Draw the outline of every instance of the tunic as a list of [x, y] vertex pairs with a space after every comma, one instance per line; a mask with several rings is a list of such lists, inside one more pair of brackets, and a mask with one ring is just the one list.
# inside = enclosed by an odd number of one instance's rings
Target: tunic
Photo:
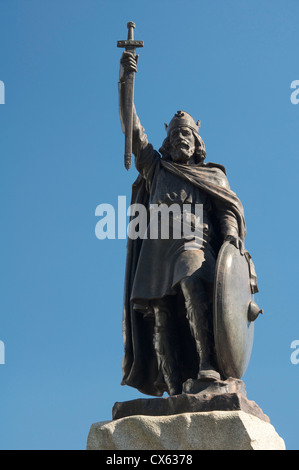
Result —
[[[142, 243], [131, 293], [131, 300], [135, 305], [135, 309], [139, 305], [146, 304], [153, 299], [158, 299], [168, 295], [174, 295], [181, 280], [194, 274], [208, 283], [213, 283], [217, 254], [215, 253], [216, 237], [215, 222], [223, 223], [221, 217], [224, 213], [220, 206], [217, 208], [215, 203], [207, 193], [195, 186], [188, 180], [170, 172], [161, 165], [161, 157], [147, 141], [141, 129], [138, 148], [135, 152], [135, 164], [137, 169], [146, 182], [150, 206], [164, 204], [168, 207], [173, 204], [177, 204], [182, 209], [188, 209], [194, 222], [196, 205], [201, 205], [203, 213], [202, 230], [194, 236], [186, 236], [182, 234], [181, 238], [174, 238], [171, 228], [178, 220], [178, 214], [169, 213], [167, 219], [162, 218], [161, 225], [168, 224], [170, 228], [169, 237], [162, 238], [161, 229], [157, 239], [152, 239], [152, 224], [157, 222], [151, 209], [146, 236]], [[227, 223], [227, 210], [225, 216], [225, 226]], [[185, 211], [181, 210], [181, 220]], [[232, 216], [235, 224], [237, 224], [234, 216]]]

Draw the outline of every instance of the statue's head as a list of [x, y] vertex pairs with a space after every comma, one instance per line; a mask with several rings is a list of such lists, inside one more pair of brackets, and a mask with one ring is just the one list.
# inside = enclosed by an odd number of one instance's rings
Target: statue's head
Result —
[[178, 111], [168, 125], [164, 124], [167, 132], [167, 136], [162, 145], [160, 151], [164, 159], [173, 161], [177, 163], [197, 163], [195, 164], [203, 163], [206, 155], [205, 147], [203, 141], [199, 135], [198, 132], [200, 126], [200, 122], [195, 123], [194, 119], [185, 111]]

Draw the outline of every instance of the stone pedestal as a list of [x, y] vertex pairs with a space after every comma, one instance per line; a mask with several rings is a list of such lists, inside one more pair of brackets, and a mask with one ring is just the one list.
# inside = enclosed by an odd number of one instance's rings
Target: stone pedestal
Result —
[[224, 381], [208, 382], [200, 380], [188, 380], [184, 385], [184, 393], [174, 396], [158, 398], [145, 398], [123, 402], [115, 403], [112, 412], [113, 421], [95, 423], [91, 427], [88, 438], [87, 450], [262, 450], [285, 450], [284, 440], [277, 434], [269, 419], [258, 406], [255, 402], [247, 399], [244, 383], [238, 379], [230, 378]]
[[255, 416], [266, 422], [270, 422], [270, 419], [263, 412], [254, 401], [248, 400], [246, 393], [244, 381], [237, 379], [230, 378], [224, 381], [218, 381], [188, 380], [184, 385], [184, 392], [183, 394], [159, 398], [142, 398], [129, 401], [115, 403], [112, 412], [112, 418], [117, 419], [129, 416], [138, 415], [159, 416], [186, 413], [213, 411], [234, 411], [239, 410]]
[[95, 423], [91, 427], [88, 438], [87, 450], [214, 450], [285, 450], [285, 445], [283, 440], [276, 432], [271, 424], [243, 411], [212, 411], [210, 412], [187, 413], [165, 416], [157, 416], [135, 415], [108, 422]]

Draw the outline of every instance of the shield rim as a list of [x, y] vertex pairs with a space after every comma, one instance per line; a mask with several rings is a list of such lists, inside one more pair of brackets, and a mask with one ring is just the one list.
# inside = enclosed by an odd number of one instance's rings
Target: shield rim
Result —
[[[250, 350], [248, 350], [247, 357], [244, 357], [243, 366], [241, 370], [237, 371], [236, 368], [236, 364], [227, 364], [223, 359], [223, 348], [220, 346], [218, 338], [219, 322], [220, 317], [219, 312], [223, 295], [219, 295], [219, 287], [221, 284], [220, 279], [223, 278], [223, 273], [219, 266], [223, 266], [223, 257], [228, 245], [232, 245], [232, 243], [226, 240], [221, 247], [218, 254], [215, 271], [214, 288], [213, 311], [213, 320], [214, 340], [216, 356], [220, 373], [226, 378], [228, 377], [232, 377], [240, 379], [244, 374], [249, 364], [253, 346], [254, 328], [254, 322], [250, 322], [251, 334], [251, 339], [247, 342], [250, 346]], [[254, 296], [251, 293], [248, 305]], [[248, 279], [249, 277], [249, 268], [248, 270]]]

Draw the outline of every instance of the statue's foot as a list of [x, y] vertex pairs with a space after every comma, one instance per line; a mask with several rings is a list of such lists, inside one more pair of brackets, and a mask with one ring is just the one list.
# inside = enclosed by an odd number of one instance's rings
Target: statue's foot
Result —
[[178, 382], [180, 383], [173, 383], [168, 385], [168, 388], [169, 392], [168, 392], [170, 396], [182, 394], [182, 383]]
[[198, 377], [199, 380], [212, 381], [216, 381], [221, 380], [221, 377], [219, 373], [213, 369], [203, 369], [205, 370], [200, 370]]

